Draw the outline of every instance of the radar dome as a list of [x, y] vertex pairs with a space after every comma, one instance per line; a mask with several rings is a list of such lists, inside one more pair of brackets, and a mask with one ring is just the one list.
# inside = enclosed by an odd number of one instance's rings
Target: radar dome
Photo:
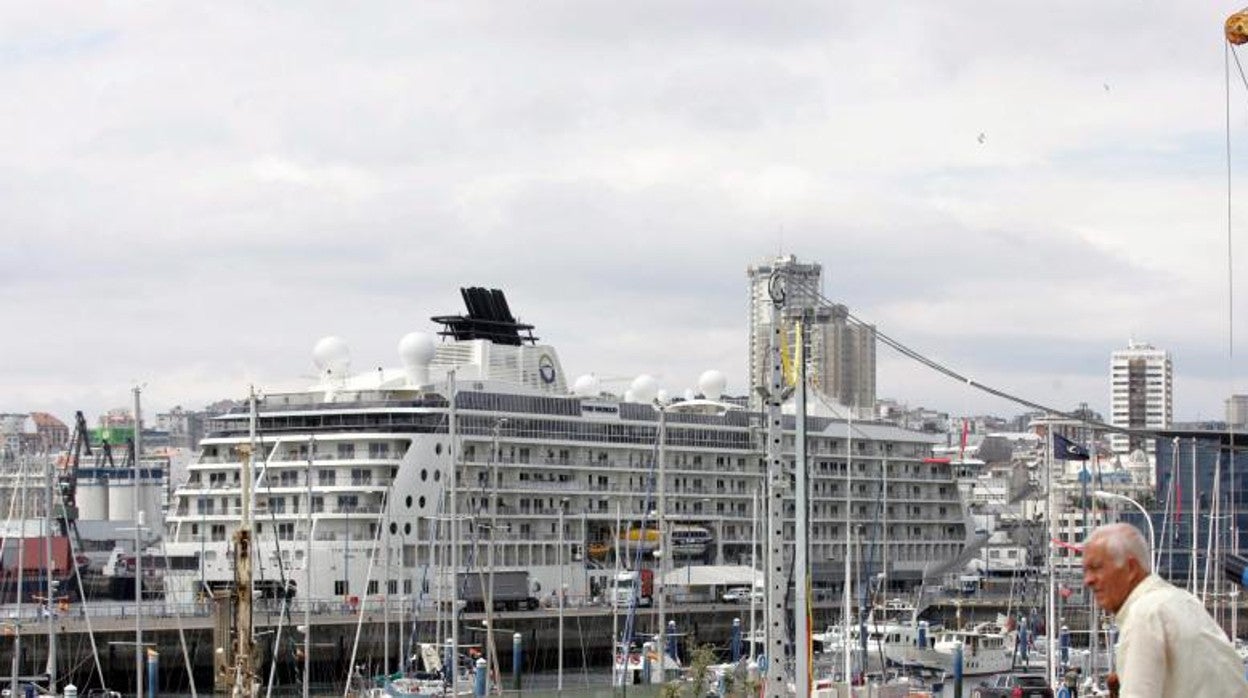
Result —
[[700, 376], [698, 382], [699, 389], [705, 399], [718, 400], [724, 395], [726, 384], [726, 379], [723, 373], [717, 370], [712, 369], [703, 372]]
[[591, 397], [599, 395], [600, 381], [594, 374], [587, 374], [578, 377], [575, 381], [572, 390], [573, 394], [582, 397]]
[[637, 402], [646, 403], [652, 402], [656, 397], [658, 390], [658, 384], [656, 379], [648, 374], [643, 374], [636, 377], [630, 385], [630, 389]]
[[328, 336], [319, 340], [314, 347], [313, 352], [314, 363], [320, 372], [332, 374], [345, 374], [349, 366], [350, 358], [348, 344], [338, 336]]
[[665, 389], [659, 389], [654, 399], [661, 403], [666, 404], [670, 402], [670, 396], [669, 392]]
[[408, 385], [417, 387], [429, 384], [429, 366], [435, 355], [435, 342], [432, 336], [427, 333], [419, 332], [410, 332], [402, 337], [398, 345], [398, 349]]
[[398, 350], [404, 367], [423, 366], [431, 362], [435, 354], [435, 341], [430, 334], [422, 332], [410, 332], [402, 337], [398, 345]]

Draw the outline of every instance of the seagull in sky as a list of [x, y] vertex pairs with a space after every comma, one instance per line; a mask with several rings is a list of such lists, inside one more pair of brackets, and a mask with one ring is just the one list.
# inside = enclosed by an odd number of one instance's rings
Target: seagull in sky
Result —
[[986, 139], [985, 133], [981, 132], [978, 136], [977, 139], [980, 144], [981, 144], [985, 143]]

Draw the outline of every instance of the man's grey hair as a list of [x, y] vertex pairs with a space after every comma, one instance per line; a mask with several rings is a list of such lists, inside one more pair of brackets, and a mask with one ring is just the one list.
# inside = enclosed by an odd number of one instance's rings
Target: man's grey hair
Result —
[[1127, 559], [1135, 559], [1145, 572], [1152, 572], [1151, 555], [1149, 544], [1140, 530], [1134, 526], [1124, 523], [1118, 523], [1101, 526], [1092, 531], [1085, 542], [1085, 547], [1095, 542], [1102, 544], [1117, 568], [1126, 564]]

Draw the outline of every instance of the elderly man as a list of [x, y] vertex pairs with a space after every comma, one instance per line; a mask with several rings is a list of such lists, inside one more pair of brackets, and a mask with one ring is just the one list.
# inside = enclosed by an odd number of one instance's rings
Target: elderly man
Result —
[[1207, 613], [1199, 600], [1187, 592], [1173, 586], [1152, 573], [1149, 546], [1138, 529], [1126, 524], [1115, 524], [1096, 528], [1086, 541], [1083, 552], [1084, 584], [1093, 591], [1099, 606], [1115, 613], [1120, 632], [1116, 653], [1118, 674], [1121, 681], [1121, 698], [1213, 698], [1248, 697], [1248, 682], [1244, 678], [1244, 665], [1223, 632]]

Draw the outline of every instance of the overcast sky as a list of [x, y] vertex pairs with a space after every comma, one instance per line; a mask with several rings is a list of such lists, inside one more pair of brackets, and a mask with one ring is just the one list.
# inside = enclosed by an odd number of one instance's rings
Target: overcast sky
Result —
[[[1134, 337], [1174, 352], [1177, 419], [1220, 418], [1227, 394], [1244, 391], [1244, 372], [1231, 370], [1222, 21], [1241, 3], [1140, 0], [858, 2], [478, 1], [382, 3], [8, 3], [0, 12], [0, 195], [1, 411], [98, 412], [131, 403], [131, 387], [145, 384], [145, 413], [243, 396], [250, 382], [270, 391], [308, 382], [313, 343], [331, 333], [347, 340], [356, 368], [398, 365], [396, 343], [406, 331], [431, 329], [429, 315], [461, 312], [460, 285], [505, 288], [514, 311], [559, 349], [568, 376], [629, 377], [647, 371], [678, 393], [709, 367], [725, 371], [731, 393], [746, 393], [746, 266], [781, 252], [824, 264], [824, 293], [894, 337], [986, 383], [1061, 407], [1108, 407], [1108, 355]], [[959, 414], [1023, 411], [935, 375], [880, 347], [878, 395]], [[1248, 192], [1248, 98], [1236, 75], [1231, 116], [1236, 192]], [[1248, 278], [1239, 262], [1234, 325], [1243, 342]], [[1244, 260], [1248, 205], [1235, 211], [1235, 256]]]

